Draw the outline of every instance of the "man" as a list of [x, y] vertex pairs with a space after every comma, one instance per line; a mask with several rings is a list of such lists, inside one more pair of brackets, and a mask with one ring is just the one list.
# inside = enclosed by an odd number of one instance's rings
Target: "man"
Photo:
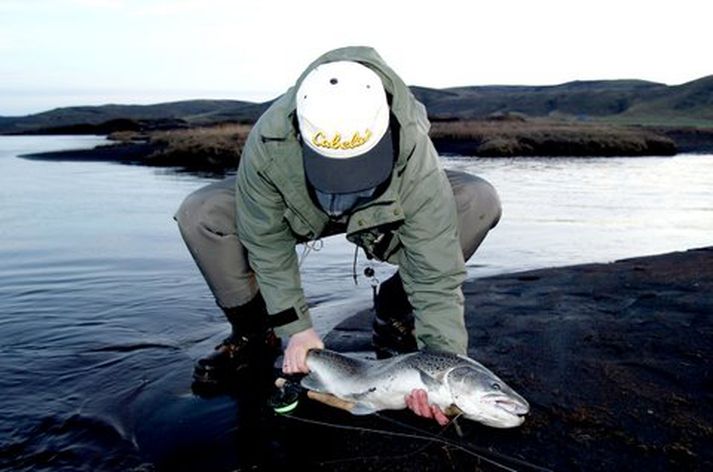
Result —
[[[408, 88], [372, 48], [350, 47], [328, 52], [311, 64], [292, 88], [274, 102], [253, 127], [242, 154], [237, 177], [213, 184], [190, 194], [175, 216], [185, 241], [232, 327], [232, 334], [196, 366], [194, 378], [197, 383], [218, 383], [246, 365], [251, 354], [266, 354], [280, 348], [275, 334], [289, 338], [284, 355], [283, 371], [288, 374], [308, 371], [305, 361], [307, 350], [324, 346], [313, 328], [300, 280], [295, 244], [345, 232], [348, 240], [360, 246], [368, 256], [399, 265], [399, 272], [381, 285], [377, 298], [373, 340], [379, 358], [426, 347], [466, 354], [467, 342], [461, 286], [466, 273], [464, 264], [500, 217], [500, 203], [494, 188], [481, 179], [461, 172], [444, 172], [428, 135], [429, 125], [424, 106], [415, 99]], [[408, 405], [417, 414], [446, 422], [440, 410], [429, 406], [423, 390], [409, 396]]]

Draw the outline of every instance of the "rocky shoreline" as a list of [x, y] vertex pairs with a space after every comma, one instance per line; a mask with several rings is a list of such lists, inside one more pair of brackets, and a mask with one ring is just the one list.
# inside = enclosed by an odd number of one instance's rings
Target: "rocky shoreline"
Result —
[[[317, 470], [503, 470], [490, 461], [518, 470], [711, 470], [713, 458], [713, 362], [713, 247], [625, 260], [607, 264], [590, 264], [524, 272], [468, 281], [464, 287], [471, 356], [490, 367], [531, 402], [532, 413], [522, 427], [511, 430], [496, 430], [461, 420], [462, 437], [451, 428], [439, 436], [440, 441], [428, 441], [428, 434], [439, 434], [437, 426], [403, 412], [388, 413], [382, 417], [355, 417], [322, 405], [304, 401], [294, 415], [323, 422], [369, 430], [353, 431], [276, 417], [275, 421], [300, 454], [288, 460]], [[369, 353], [371, 312], [364, 311], [340, 324], [325, 340], [328, 347], [345, 352]], [[376, 430], [416, 434], [403, 424], [421, 431], [421, 439], [372, 432]]]

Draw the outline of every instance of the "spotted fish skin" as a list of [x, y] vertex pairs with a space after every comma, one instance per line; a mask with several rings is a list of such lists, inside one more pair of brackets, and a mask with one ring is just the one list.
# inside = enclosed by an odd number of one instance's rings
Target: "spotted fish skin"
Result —
[[526, 400], [519, 395], [488, 369], [476, 361], [465, 356], [446, 352], [424, 351], [406, 354], [383, 360], [365, 360], [352, 357], [329, 350], [313, 350], [308, 353], [307, 362], [310, 372], [300, 383], [307, 389], [329, 394], [354, 403], [353, 414], [367, 414], [386, 409], [401, 409], [406, 407], [405, 397], [415, 389], [424, 389], [428, 394], [429, 402], [445, 409], [453, 405], [460, 409], [465, 417], [495, 427], [504, 428], [518, 426], [524, 421], [524, 415], [530, 411]]

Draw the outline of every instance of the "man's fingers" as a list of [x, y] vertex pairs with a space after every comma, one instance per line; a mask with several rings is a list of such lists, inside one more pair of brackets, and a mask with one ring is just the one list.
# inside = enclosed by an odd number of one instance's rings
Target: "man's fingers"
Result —
[[435, 419], [439, 424], [439, 425], [444, 426], [448, 424], [449, 423], [449, 419], [437, 405], [432, 405], [431, 410]]
[[301, 373], [308, 373], [309, 371], [305, 361], [306, 357], [307, 356], [301, 356], [296, 360], [297, 370]]
[[307, 373], [308, 371], [306, 364], [305, 365], [306, 354], [303, 349], [295, 349], [289, 353], [288, 362], [288, 368], [290, 369], [290, 373]]
[[428, 401], [427, 394], [425, 391], [421, 390], [418, 393], [418, 398], [419, 408], [423, 417], [429, 418], [433, 418], [433, 414], [431, 410], [431, 407]]
[[410, 394], [405, 396], [405, 401], [407, 408], [415, 412], [415, 411], [413, 407], [413, 402]]
[[425, 391], [420, 389], [417, 389], [412, 392], [410, 396], [411, 402], [411, 409], [419, 416], [428, 418], [432, 418], [430, 407], [427, 400], [427, 395]]
[[416, 398], [415, 391], [412, 391], [406, 398], [408, 408], [412, 410], [417, 415], [421, 416], [420, 410], [417, 399]]
[[419, 408], [421, 411], [423, 416], [427, 418], [432, 418], [431, 410], [430, 409], [430, 405], [428, 401], [427, 393], [423, 390], [418, 390], [418, 397]]
[[296, 349], [290, 349], [284, 354], [283, 371], [287, 374], [293, 374], [297, 373], [301, 371], [301, 367], [300, 363], [299, 356]]
[[409, 397], [410, 397], [411, 403], [411, 408], [415, 414], [416, 413], [419, 416], [421, 416], [420, 406], [419, 404], [418, 397], [416, 391], [412, 391]]
[[420, 416], [425, 417], [423, 416], [427, 416], [427, 412], [424, 408], [423, 401], [422, 403], [421, 399], [417, 396], [414, 401], [414, 405], [416, 413]]
[[320, 349], [324, 349], [324, 344], [313, 328], [309, 328], [300, 332], [293, 334], [288, 342], [284, 357], [283, 371], [286, 373], [309, 373], [309, 368], [306, 362], [308, 350], [313, 348]]
[[420, 389], [415, 389], [408, 395], [406, 395], [405, 400], [406, 406], [417, 415], [423, 417], [436, 420], [441, 426], [445, 426], [450, 421], [438, 405], [429, 405], [427, 391]]

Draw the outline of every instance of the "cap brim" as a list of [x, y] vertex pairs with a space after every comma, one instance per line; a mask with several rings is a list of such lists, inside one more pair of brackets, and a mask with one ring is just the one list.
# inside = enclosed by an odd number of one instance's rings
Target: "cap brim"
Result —
[[394, 149], [390, 130], [387, 130], [380, 141], [370, 150], [363, 154], [349, 158], [332, 158], [324, 156], [316, 152], [308, 146], [303, 145], [303, 157], [305, 173], [309, 183], [321, 192], [330, 193], [349, 193], [361, 191], [375, 187], [382, 183], [390, 176], [394, 161]]

